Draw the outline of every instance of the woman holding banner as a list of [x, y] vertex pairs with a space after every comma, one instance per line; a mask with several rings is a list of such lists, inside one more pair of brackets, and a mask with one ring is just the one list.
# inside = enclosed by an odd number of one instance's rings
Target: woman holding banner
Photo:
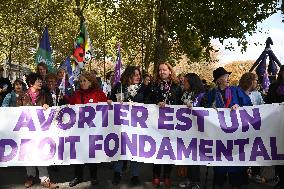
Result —
[[[264, 102], [260, 92], [256, 90], [258, 78], [256, 74], [249, 72], [243, 74], [239, 81], [239, 86], [249, 97], [250, 102], [251, 100], [252, 105], [259, 105], [264, 104]], [[265, 183], [266, 181], [265, 177], [261, 176], [261, 168], [263, 168], [258, 166], [254, 166], [249, 169], [248, 168], [249, 176], [253, 181], [254, 181], [258, 183]]]
[[[76, 91], [75, 91], [74, 95], [70, 98], [70, 105], [81, 104], [94, 103], [103, 102], [107, 102], [107, 98], [104, 93], [100, 88], [98, 83], [95, 77], [93, 77], [90, 73], [86, 72], [82, 72], [79, 78], [80, 89]], [[73, 187], [77, 185], [83, 181], [83, 174], [84, 164], [76, 164], [75, 167], [75, 177], [69, 184], [70, 187]], [[86, 164], [88, 167], [90, 172], [91, 180], [91, 184], [94, 185], [98, 184], [97, 177], [97, 164]]]
[[[196, 107], [203, 107], [204, 105], [204, 101], [205, 89], [203, 84], [201, 80], [197, 74], [193, 73], [189, 73], [184, 76], [183, 84], [184, 88], [184, 92], [182, 97], [182, 101], [185, 106], [186, 104], [189, 108]], [[187, 176], [188, 180], [179, 184], [180, 187], [182, 188], [199, 189], [200, 187], [200, 166], [198, 165], [193, 165], [189, 166], [182, 166], [178, 168], [178, 174], [183, 176]], [[183, 174], [186, 173], [185, 175]]]
[[[27, 79], [27, 83], [29, 87], [29, 88], [25, 94], [22, 99], [22, 105], [25, 106], [43, 106], [44, 110], [48, 109], [48, 107], [53, 105], [53, 104], [52, 100], [44, 90], [42, 90], [42, 82], [43, 80], [40, 74], [32, 73], [28, 75]], [[26, 167], [28, 177], [25, 183], [25, 187], [28, 188], [32, 186], [34, 184], [36, 175], [36, 168], [38, 169], [39, 175], [39, 179], [40, 177], [42, 187], [47, 188], [54, 189], [59, 187], [59, 186], [52, 182], [50, 180], [48, 172], [47, 167], [35, 167], [29, 166], [31, 167]]]
[[[284, 101], [284, 66], [283, 64], [280, 68], [276, 82], [272, 83], [269, 87], [269, 88], [266, 101], [267, 104], [278, 103], [283, 103]], [[282, 165], [278, 165], [280, 166], [276, 166], [276, 171], [275, 169], [276, 175], [278, 175], [280, 180], [275, 187], [275, 189], [280, 189], [284, 188], [284, 166]]]
[[[121, 77], [121, 83], [117, 83], [111, 92], [110, 99], [115, 102], [129, 102], [146, 103], [145, 98], [147, 94], [146, 86], [142, 84], [141, 83], [141, 73], [138, 67], [134, 66], [128, 66], [122, 74]], [[130, 161], [131, 179], [131, 185], [135, 186], [140, 184], [139, 177], [139, 170], [138, 163], [134, 161]], [[114, 165], [114, 176], [112, 182], [113, 185], [117, 185], [120, 183], [122, 171], [123, 169], [123, 161], [117, 161]]]
[[[214, 82], [216, 83], [216, 87], [209, 91], [205, 98], [206, 98], [207, 103], [206, 107], [219, 108], [230, 108], [235, 111], [240, 106], [248, 106], [252, 105], [250, 100], [248, 96], [242, 91], [239, 88], [230, 86], [229, 81], [229, 76], [232, 72], [227, 72], [222, 66], [213, 71]], [[238, 166], [233, 167], [231, 166], [225, 167], [219, 166], [221, 167], [214, 167], [214, 179], [213, 181], [214, 185], [220, 188], [226, 183], [227, 174], [229, 178], [229, 182], [233, 188], [237, 188], [243, 186], [241, 185], [247, 184], [247, 167], [236, 167]]]
[[[153, 87], [152, 92], [149, 98], [148, 99], [153, 101], [150, 103], [157, 104], [161, 107], [165, 107], [165, 105], [182, 105], [181, 96], [182, 98], [182, 90], [180, 86], [179, 87], [179, 82], [173, 69], [171, 65], [167, 62], [164, 62], [160, 63], [155, 76], [156, 80], [156, 84]], [[154, 164], [153, 167], [153, 178], [152, 182], [153, 186], [158, 187], [160, 184], [161, 180], [160, 180], [162, 165], [160, 164]], [[171, 181], [170, 176], [172, 168], [172, 165], [166, 164], [168, 165], [164, 165], [164, 175], [163, 173], [164, 182], [165, 186], [170, 187], [171, 185]]]

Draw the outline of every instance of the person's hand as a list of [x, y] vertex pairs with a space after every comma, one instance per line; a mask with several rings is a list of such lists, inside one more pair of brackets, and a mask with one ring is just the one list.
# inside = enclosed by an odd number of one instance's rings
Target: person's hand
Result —
[[112, 105], [113, 100], [112, 102], [112, 100], [107, 100], [107, 104], [110, 105]]
[[49, 107], [49, 105], [48, 104], [44, 104], [42, 107], [43, 107], [44, 111], [46, 111]]
[[164, 108], [166, 104], [165, 102], [159, 102], [158, 105], [159, 107]]
[[4, 92], [3, 91], [2, 87], [1, 89], [0, 87], [0, 93]]
[[238, 106], [240, 105], [236, 104], [232, 106], [231, 109], [232, 110], [236, 110], [240, 107]]
[[188, 101], [187, 104], [186, 104], [188, 108], [192, 108], [193, 106], [191, 101]]

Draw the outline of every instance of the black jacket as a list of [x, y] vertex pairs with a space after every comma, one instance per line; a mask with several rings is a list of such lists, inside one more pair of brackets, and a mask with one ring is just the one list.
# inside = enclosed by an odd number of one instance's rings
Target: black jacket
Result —
[[284, 87], [284, 83], [281, 83], [277, 81], [273, 83], [269, 86], [269, 88], [265, 102], [268, 104], [275, 103], [280, 103], [284, 102], [284, 95], [281, 95], [277, 93], [277, 90], [280, 85], [283, 85]]
[[160, 84], [156, 84], [152, 86], [150, 94], [148, 95], [146, 99], [147, 103], [153, 104], [157, 104], [160, 102], [165, 102], [166, 104], [173, 105], [182, 105], [183, 103], [181, 99], [182, 95], [183, 94], [182, 89], [179, 85], [172, 83], [170, 87], [169, 97], [165, 97], [164, 91], [161, 89], [161, 85]]
[[111, 91], [110, 99], [115, 102], [117, 102], [116, 95], [116, 94], [121, 93], [121, 88], [125, 98], [124, 101], [125, 102], [129, 102], [131, 101], [141, 103], [146, 103], [146, 100], [145, 100], [148, 95], [147, 93], [150, 91], [145, 85], [141, 84], [135, 96], [133, 97], [128, 94], [127, 89], [128, 86], [122, 86], [122, 89], [121, 87], [121, 83], [118, 83]]

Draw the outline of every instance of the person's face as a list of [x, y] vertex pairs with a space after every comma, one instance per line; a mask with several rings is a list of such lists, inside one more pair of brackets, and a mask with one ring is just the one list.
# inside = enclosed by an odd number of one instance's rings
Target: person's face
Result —
[[159, 75], [162, 80], [168, 80], [170, 78], [171, 72], [166, 64], [160, 64], [159, 67]]
[[45, 76], [47, 74], [47, 70], [42, 66], [39, 66], [38, 69], [39, 73], [41, 76]]
[[110, 76], [110, 81], [113, 82], [115, 77], [115, 75], [113, 71]]
[[32, 86], [35, 90], [40, 90], [42, 87], [42, 80], [39, 79], [38, 78]]
[[138, 84], [140, 81], [140, 74], [138, 70], [135, 70], [134, 74], [129, 80], [131, 85], [132, 84]]
[[145, 77], [143, 83], [144, 81], [144, 85], [148, 86], [149, 85], [151, 80], [150, 77], [146, 76], [148, 77]]
[[90, 88], [92, 84], [91, 83], [88, 79], [83, 76], [80, 76], [79, 80], [80, 88], [84, 90], [86, 90]]
[[225, 87], [229, 86], [229, 74], [226, 74], [222, 76], [217, 80], [217, 85], [220, 87]]
[[49, 78], [47, 81], [47, 86], [50, 91], [54, 91], [56, 87], [57, 81], [55, 78]]
[[187, 79], [184, 79], [184, 84], [183, 82], [184, 86], [183, 84], [184, 90], [189, 91], [190, 89], [190, 85]]
[[65, 74], [65, 71], [62, 69], [60, 69], [57, 74], [57, 75], [59, 79], [63, 79]]
[[16, 82], [14, 88], [15, 88], [15, 92], [18, 93], [22, 92], [23, 91], [23, 87], [22, 84], [21, 84], [18, 82]]
[[258, 79], [256, 78], [252, 81], [252, 85], [250, 90], [252, 91], [256, 90], [256, 89], [258, 85]]

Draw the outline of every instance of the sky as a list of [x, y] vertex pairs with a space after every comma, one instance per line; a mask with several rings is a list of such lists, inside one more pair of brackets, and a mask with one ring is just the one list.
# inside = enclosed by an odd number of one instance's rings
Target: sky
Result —
[[[219, 60], [220, 64], [225, 64], [229, 63], [233, 61], [244, 60], [256, 60], [261, 54], [265, 47], [265, 42], [267, 37], [271, 37], [273, 41], [273, 45], [271, 47], [276, 56], [283, 65], [284, 63], [284, 23], [282, 23], [282, 17], [281, 12], [277, 12], [279, 13], [274, 14], [262, 22], [258, 24], [258, 28], [262, 28], [262, 32], [257, 32], [252, 35], [247, 37], [249, 44], [246, 52], [241, 53], [241, 47], [237, 46], [237, 39], [227, 39], [224, 44], [228, 44], [229, 41], [233, 42], [235, 49], [235, 51], [225, 50], [225, 45], [223, 45], [216, 39], [212, 40], [212, 43], [218, 47], [220, 53]], [[253, 44], [256, 43], [258, 42], [261, 43], [257, 46]]]

